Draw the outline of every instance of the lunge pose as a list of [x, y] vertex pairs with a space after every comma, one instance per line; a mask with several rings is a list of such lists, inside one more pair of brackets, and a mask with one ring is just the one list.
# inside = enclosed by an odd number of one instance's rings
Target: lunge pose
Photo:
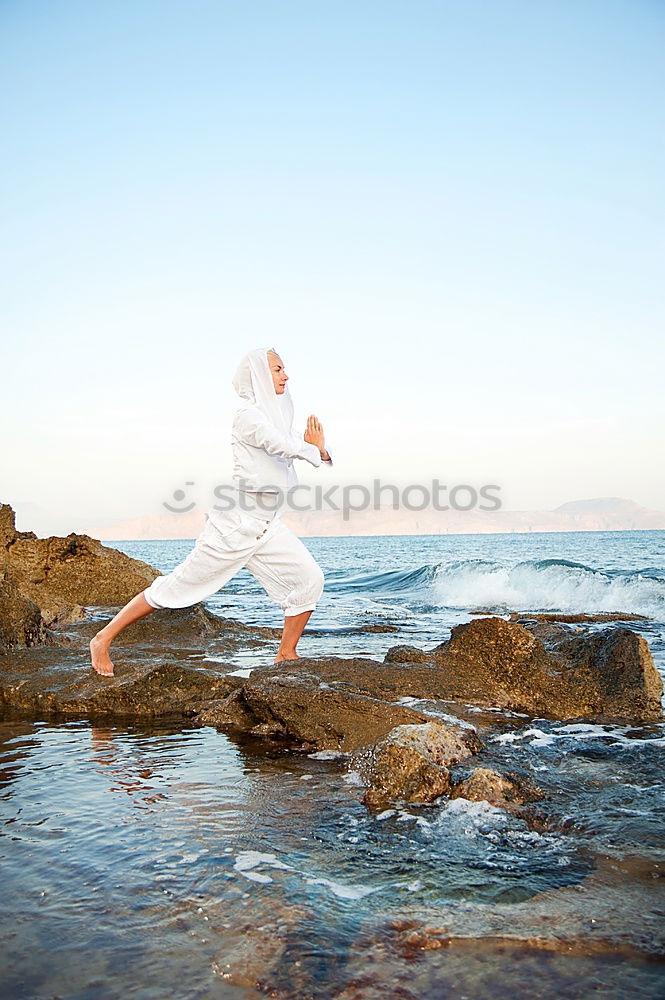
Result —
[[112, 675], [114, 667], [109, 654], [110, 643], [123, 629], [157, 609], [188, 607], [210, 596], [226, 584], [241, 568], [246, 567], [284, 611], [284, 627], [275, 662], [297, 658], [296, 645], [325, 585], [322, 570], [302, 541], [283, 522], [280, 515], [286, 491], [298, 483], [293, 460], [302, 459], [317, 467], [332, 460], [325, 446], [323, 427], [315, 415], [309, 415], [304, 435], [293, 430], [293, 407], [283, 362], [274, 349], [251, 350], [242, 358], [232, 382], [242, 401], [233, 421], [232, 446], [234, 468], [232, 494], [225, 498], [226, 510], [215, 504], [207, 514], [206, 524], [189, 556], [168, 575], [162, 575], [136, 596], [90, 641], [92, 667], [102, 675]]

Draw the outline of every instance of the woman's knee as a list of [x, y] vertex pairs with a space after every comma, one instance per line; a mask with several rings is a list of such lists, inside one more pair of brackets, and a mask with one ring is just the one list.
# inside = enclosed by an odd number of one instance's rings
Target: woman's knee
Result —
[[315, 603], [320, 599], [324, 588], [325, 580], [323, 572], [320, 566], [315, 562], [308, 575], [308, 599]]
[[312, 610], [319, 600], [324, 589], [324, 575], [319, 565], [314, 562], [303, 569], [291, 586], [283, 604], [287, 614], [296, 614], [303, 610]]

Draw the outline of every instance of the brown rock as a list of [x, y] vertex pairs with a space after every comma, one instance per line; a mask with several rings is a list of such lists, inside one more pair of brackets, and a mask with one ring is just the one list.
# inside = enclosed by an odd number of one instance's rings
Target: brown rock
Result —
[[34, 538], [18, 537], [7, 548], [7, 570], [22, 595], [33, 601], [40, 607], [47, 623], [76, 605], [89, 606], [121, 606], [146, 587], [160, 574], [147, 564], [105, 546], [91, 537], [72, 533], [66, 537]]
[[422, 663], [431, 662], [431, 655], [418, 648], [407, 645], [399, 645], [390, 648], [384, 658], [384, 663]]
[[15, 540], [17, 534], [15, 524], [15, 513], [9, 504], [0, 504], [0, 549], [5, 548]]
[[631, 613], [617, 611], [591, 614], [583, 613], [570, 613], [552, 612], [534, 613], [510, 612], [509, 620], [523, 622], [530, 621], [569, 623], [575, 624], [590, 623], [608, 623], [618, 621], [646, 621], [651, 620], [647, 616]]
[[23, 714], [39, 714], [142, 717], [179, 716], [188, 718], [203, 710], [209, 701], [222, 698], [234, 688], [239, 679], [227, 676], [234, 666], [205, 660], [207, 649], [214, 650], [225, 630], [225, 622], [199, 607], [164, 612], [158, 612], [137, 624], [134, 642], [112, 648], [112, 657], [116, 665], [116, 676], [102, 677], [91, 669], [88, 645], [89, 639], [99, 628], [99, 621], [87, 620], [49, 632], [60, 648], [38, 646], [28, 649], [13, 649], [0, 658], [0, 705]]
[[48, 641], [49, 634], [39, 608], [35, 603], [22, 596], [14, 584], [5, 578], [0, 584], [0, 653], [18, 647], [29, 647]]
[[510, 809], [517, 806], [540, 800], [545, 796], [541, 789], [531, 786], [526, 781], [515, 774], [504, 776], [489, 768], [475, 768], [467, 778], [457, 783], [451, 788], [450, 797], [455, 798], [463, 797], [472, 801], [487, 801], [496, 806]]
[[[331, 687], [307, 667], [317, 662], [297, 660], [254, 671], [234, 692], [221, 702], [209, 708], [199, 716], [202, 723], [219, 726], [235, 726], [256, 733], [289, 737], [320, 749], [333, 749], [349, 752], [383, 736], [395, 726], [403, 723], [427, 721], [427, 716], [410, 708], [381, 701], [355, 689]], [[362, 660], [346, 661], [350, 665], [356, 664], [356, 672], [362, 673]]]
[[[492, 617], [475, 620], [452, 629], [450, 639], [427, 652], [419, 651], [432, 666], [436, 684], [427, 684], [431, 696], [432, 687], [436, 687], [438, 697], [463, 700], [479, 705], [492, 705], [543, 717], [567, 719], [573, 718], [620, 719], [651, 721], [662, 718], [661, 700], [663, 685], [646, 640], [627, 628], [615, 628], [592, 631], [539, 622], [515, 623]], [[385, 663], [404, 662], [403, 647], [392, 647], [386, 654]]]
[[461, 761], [480, 749], [481, 743], [472, 731], [452, 727], [437, 720], [431, 720], [423, 724], [399, 725], [378, 743], [364, 748], [353, 756], [350, 767], [359, 773], [367, 787], [362, 800], [371, 809], [382, 808], [393, 801], [414, 803], [429, 802], [450, 791], [451, 783], [448, 765]]

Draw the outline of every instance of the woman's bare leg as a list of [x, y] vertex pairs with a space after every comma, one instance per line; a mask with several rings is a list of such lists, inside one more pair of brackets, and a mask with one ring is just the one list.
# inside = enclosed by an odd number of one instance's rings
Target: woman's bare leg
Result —
[[312, 612], [313, 611], [307, 611], [297, 615], [289, 616], [285, 616], [283, 631], [280, 644], [276, 658], [273, 662], [277, 663], [281, 661], [298, 658], [296, 651], [296, 645]]
[[105, 676], [112, 676], [114, 672], [114, 666], [109, 656], [109, 648], [112, 641], [124, 628], [155, 610], [147, 601], [141, 591], [109, 622], [94, 636], [90, 643], [92, 666], [97, 672]]

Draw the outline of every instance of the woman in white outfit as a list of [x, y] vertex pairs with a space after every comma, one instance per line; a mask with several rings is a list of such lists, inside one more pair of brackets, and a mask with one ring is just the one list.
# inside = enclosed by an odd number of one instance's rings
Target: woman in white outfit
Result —
[[293, 431], [293, 406], [282, 361], [273, 348], [249, 351], [241, 360], [232, 383], [243, 401], [235, 416], [232, 429], [233, 473], [233, 494], [225, 498], [225, 508], [215, 504], [207, 514], [205, 526], [189, 556], [169, 574], [158, 577], [151, 585], [132, 599], [90, 642], [92, 666], [99, 674], [113, 675], [113, 664], [108, 653], [111, 642], [122, 629], [157, 609], [188, 607], [214, 594], [245, 566], [284, 611], [284, 629], [275, 662], [297, 658], [296, 645], [323, 591], [324, 579], [322, 571], [305, 545], [280, 518], [286, 491], [298, 483], [293, 460], [302, 459], [316, 466], [333, 464], [325, 445], [323, 428], [314, 415], [309, 416], [305, 435]]

